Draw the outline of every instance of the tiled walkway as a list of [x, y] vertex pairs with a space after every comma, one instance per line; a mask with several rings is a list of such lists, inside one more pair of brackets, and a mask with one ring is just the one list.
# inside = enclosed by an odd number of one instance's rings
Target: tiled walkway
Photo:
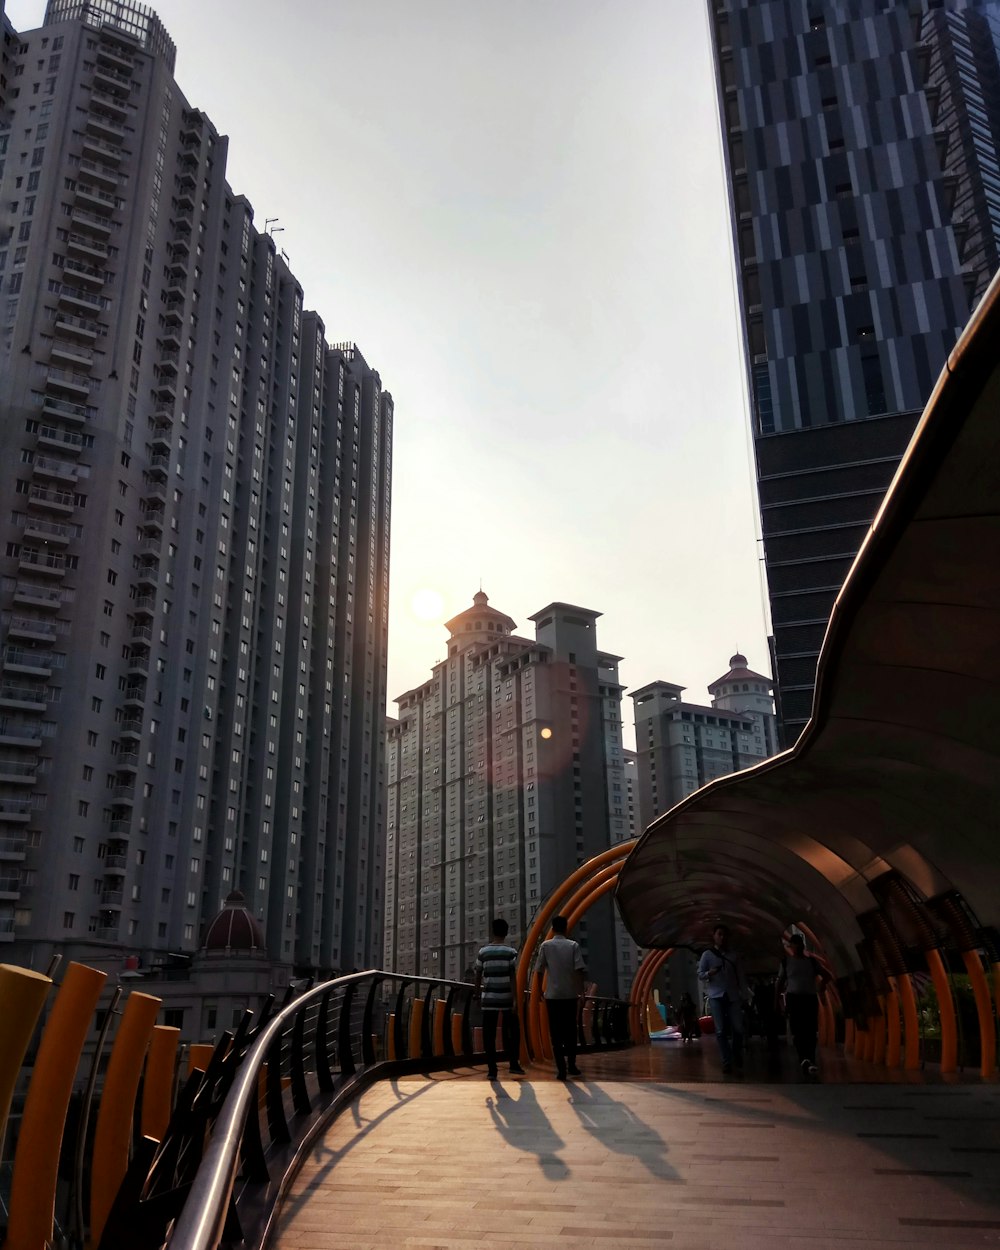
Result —
[[334, 1125], [307, 1162], [286, 1203], [276, 1243], [283, 1250], [383, 1247], [511, 1247], [600, 1248], [668, 1245], [681, 1250], [818, 1250], [890, 1246], [967, 1247], [1000, 1244], [1000, 1086], [975, 1083], [939, 1084], [669, 1083], [643, 1079], [588, 1079], [563, 1085], [547, 1078], [486, 1080], [481, 1070], [379, 1083]]

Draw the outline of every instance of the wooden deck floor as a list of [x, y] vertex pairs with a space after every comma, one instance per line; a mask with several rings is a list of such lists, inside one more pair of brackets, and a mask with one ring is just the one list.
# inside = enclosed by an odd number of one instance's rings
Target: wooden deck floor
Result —
[[[552, 1247], [556, 1250], [670, 1245], [685, 1250], [843, 1250], [849, 1247], [968, 1247], [1000, 1244], [1000, 1085], [971, 1081], [908, 1080], [881, 1084], [841, 1072], [827, 1056], [827, 1082], [819, 1084], [751, 1074], [741, 1081], [714, 1079], [711, 1049], [699, 1057], [651, 1049], [586, 1059], [585, 1079], [563, 1084], [536, 1068], [529, 1077], [488, 1082], [482, 1069], [378, 1083], [333, 1125], [307, 1161], [285, 1204], [275, 1244], [283, 1250], [362, 1250], [367, 1247]], [[661, 1069], [701, 1063], [700, 1077], [665, 1080]]]

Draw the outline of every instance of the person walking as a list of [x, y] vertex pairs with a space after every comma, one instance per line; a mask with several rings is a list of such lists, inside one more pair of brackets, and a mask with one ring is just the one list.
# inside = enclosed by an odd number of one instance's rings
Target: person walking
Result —
[[496, 1080], [498, 1076], [496, 1046], [498, 1019], [502, 1011], [502, 1032], [504, 1051], [511, 1074], [520, 1075], [525, 1073], [519, 1061], [520, 1029], [516, 1004], [516, 974], [517, 950], [505, 942], [510, 928], [504, 919], [498, 918], [492, 922], [492, 942], [481, 948], [476, 959], [474, 997], [481, 998], [483, 1042], [487, 1058], [488, 1080]]
[[814, 1077], [818, 1072], [816, 1057], [819, 1003], [817, 982], [825, 986], [830, 979], [829, 974], [816, 958], [806, 953], [804, 937], [799, 933], [793, 933], [787, 942], [792, 952], [783, 958], [776, 987], [778, 994], [784, 993], [787, 1017], [796, 1053], [803, 1073]]
[[724, 1074], [743, 1072], [744, 1031], [742, 1003], [747, 994], [747, 983], [738, 957], [729, 950], [729, 930], [724, 924], [718, 924], [713, 931], [713, 946], [704, 951], [699, 961], [698, 978], [705, 985], [709, 1006], [715, 1025], [715, 1032]]
[[699, 1031], [696, 1005], [690, 994], [686, 991], [682, 996], [679, 1006], [679, 1020], [683, 1042], [696, 1039], [699, 1035]]
[[579, 944], [566, 936], [567, 922], [565, 916], [557, 915], [551, 921], [553, 936], [541, 944], [535, 971], [547, 974], [544, 994], [549, 1024], [550, 1035], [557, 1071], [557, 1079], [564, 1081], [570, 1076], [577, 1077], [583, 1075], [576, 1065], [578, 1000], [584, 989], [585, 964]]

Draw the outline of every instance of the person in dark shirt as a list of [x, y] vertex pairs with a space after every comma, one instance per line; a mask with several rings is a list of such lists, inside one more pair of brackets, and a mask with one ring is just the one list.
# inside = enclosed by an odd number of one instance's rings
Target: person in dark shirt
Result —
[[502, 1012], [502, 1030], [504, 1050], [511, 1074], [523, 1074], [524, 1070], [519, 1063], [520, 1031], [515, 998], [517, 950], [505, 942], [510, 927], [503, 918], [496, 918], [492, 925], [493, 941], [480, 949], [475, 966], [475, 997], [481, 997], [483, 1040], [487, 1058], [488, 1080], [498, 1079], [496, 1041], [498, 1018]]

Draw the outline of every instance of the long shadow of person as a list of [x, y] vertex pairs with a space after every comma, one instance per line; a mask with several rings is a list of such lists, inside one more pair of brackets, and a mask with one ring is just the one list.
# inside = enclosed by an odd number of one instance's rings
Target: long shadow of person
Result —
[[654, 1177], [664, 1180], [678, 1180], [678, 1173], [668, 1163], [666, 1158], [668, 1147], [664, 1139], [629, 1107], [613, 1098], [604, 1090], [596, 1087], [590, 1088], [576, 1081], [571, 1088], [570, 1103], [583, 1128], [611, 1151], [633, 1158], [642, 1163]]
[[534, 1091], [528, 1082], [521, 1082], [516, 1085], [518, 1096], [514, 1097], [497, 1081], [492, 1082], [493, 1096], [487, 1097], [486, 1104], [495, 1128], [512, 1148], [536, 1154], [542, 1173], [550, 1180], [565, 1180], [570, 1174], [570, 1169], [557, 1153], [566, 1144], [555, 1130], [538, 1102]]

